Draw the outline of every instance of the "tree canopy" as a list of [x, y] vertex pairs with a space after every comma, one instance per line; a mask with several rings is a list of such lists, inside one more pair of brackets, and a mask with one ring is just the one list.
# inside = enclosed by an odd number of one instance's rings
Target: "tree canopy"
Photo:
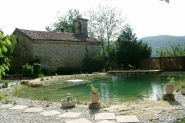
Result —
[[52, 23], [54, 24], [49, 24], [51, 25], [45, 27], [45, 28], [47, 31], [58, 32], [66, 32], [73, 33], [75, 32], [75, 28], [74, 21], [75, 20], [78, 18], [82, 17], [82, 16], [79, 12], [79, 11], [75, 9], [73, 11], [72, 9], [68, 11], [67, 14], [61, 16], [59, 11], [57, 14], [56, 20], [57, 21]]
[[87, 16], [89, 16], [89, 21], [88, 25], [89, 25], [88, 31], [89, 29], [89, 34], [90, 36], [95, 38], [101, 41], [103, 46], [105, 42], [108, 42], [108, 47], [110, 41], [114, 41], [116, 39], [120, 32], [123, 26], [123, 23], [125, 19], [122, 15], [120, 10], [115, 7], [111, 7], [106, 5], [104, 6], [100, 5], [95, 9], [97, 10], [92, 10], [88, 11]]
[[171, 2], [169, 1], [171, 0], [159, 0], [161, 1], [165, 1], [167, 3]]
[[116, 44], [116, 50], [110, 50], [110, 54], [113, 51], [112, 55], [115, 54], [114, 57], [116, 56], [116, 60], [115, 62], [119, 68], [127, 69], [131, 66], [135, 66], [133, 67], [138, 68], [140, 63], [140, 60], [145, 57], [150, 57], [152, 49], [148, 45], [147, 43], [143, 43], [141, 39], [141, 41], [137, 41], [137, 38], [133, 32], [133, 31], [130, 26], [131, 25], [125, 25], [125, 26], [118, 38]]
[[168, 42], [171, 48], [172, 49], [169, 49], [163, 46], [164, 47], [160, 47], [156, 49], [156, 52], [159, 57], [163, 57], [178, 56], [185, 56], [185, 43], [184, 45], [184, 49], [178, 44], [174, 43], [172, 44], [169, 42]]
[[12, 46], [16, 43], [15, 36], [13, 35], [9, 36], [9, 35], [4, 36], [3, 33], [3, 31], [0, 31], [0, 79], [1, 79], [3, 74], [4, 76], [6, 72], [6, 70], [9, 70], [9, 63], [12, 56], [14, 50], [14, 46]]

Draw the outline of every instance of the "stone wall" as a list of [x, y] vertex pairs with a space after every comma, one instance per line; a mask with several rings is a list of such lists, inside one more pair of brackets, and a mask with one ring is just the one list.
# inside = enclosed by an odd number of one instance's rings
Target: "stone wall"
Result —
[[32, 55], [33, 50], [33, 46], [32, 41], [28, 38], [18, 33], [15, 34], [17, 40], [17, 44], [15, 46], [14, 52], [14, 56], [11, 62], [10, 63], [10, 68], [15, 69], [21, 69], [21, 66], [26, 63], [27, 63], [31, 60], [33, 59], [33, 53]]
[[88, 50], [88, 54], [93, 54], [93, 53], [97, 54], [100, 52], [99, 43], [78, 42], [57, 41], [34, 41], [33, 46], [33, 57], [36, 58], [40, 59], [41, 61], [42, 66], [48, 68], [52, 71], [56, 70], [58, 67], [65, 66], [72, 66], [76, 67], [77, 66], [81, 67], [82, 66], [83, 58], [85, 57], [86, 51], [86, 46]]
[[83, 63], [82, 63], [86, 53], [86, 47], [88, 50], [88, 54], [99, 54], [100, 52], [99, 43], [80, 42], [62, 41], [34, 41], [19, 33], [15, 33], [16, 37], [18, 37], [18, 42], [15, 47], [15, 57], [12, 59], [10, 68], [14, 69], [12, 70], [18, 69], [20, 70], [22, 65], [29, 63], [30, 60], [39, 59], [41, 60], [41, 64], [43, 68], [44, 67], [49, 68], [50, 71], [56, 71], [58, 67], [65, 66], [72, 66], [77, 67], [77, 66], [81, 67]]

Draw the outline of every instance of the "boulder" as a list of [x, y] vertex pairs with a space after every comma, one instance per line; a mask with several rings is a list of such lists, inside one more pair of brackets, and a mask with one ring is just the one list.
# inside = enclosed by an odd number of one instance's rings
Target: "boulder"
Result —
[[90, 103], [89, 105], [89, 109], [100, 109], [100, 103]]
[[185, 88], [181, 88], [181, 94], [184, 95], [185, 95]]
[[32, 87], [39, 87], [43, 86], [43, 83], [39, 81], [37, 82], [29, 82], [29, 85]]
[[21, 79], [20, 84], [24, 84], [28, 85], [29, 81], [30, 80], [22, 80]]
[[164, 94], [163, 97], [164, 100], [175, 100], [174, 95], [175, 94]]

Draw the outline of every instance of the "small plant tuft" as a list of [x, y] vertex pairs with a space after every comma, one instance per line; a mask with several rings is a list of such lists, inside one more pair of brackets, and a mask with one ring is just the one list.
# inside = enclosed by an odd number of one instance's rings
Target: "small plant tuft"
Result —
[[43, 96], [43, 101], [49, 101], [50, 100], [50, 96], [48, 95], [44, 97]]
[[8, 82], [5, 82], [2, 86], [2, 88], [7, 88], [8, 86]]
[[40, 81], [44, 81], [44, 77], [43, 76], [40, 80]]
[[174, 77], [171, 77], [170, 74], [167, 78], [167, 79], [169, 82], [169, 84], [174, 84], [175, 82]]
[[3, 98], [3, 94], [1, 92], [0, 94], [0, 100], [4, 99]]
[[39, 73], [38, 76], [39, 78], [44, 77], [46, 76], [42, 73]]
[[93, 84], [90, 85], [92, 93], [98, 93], [98, 88], [95, 88]]

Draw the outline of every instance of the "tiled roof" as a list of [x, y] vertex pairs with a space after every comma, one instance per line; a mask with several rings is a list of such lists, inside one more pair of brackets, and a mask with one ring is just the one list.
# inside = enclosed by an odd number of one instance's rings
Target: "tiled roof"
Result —
[[27, 30], [23, 29], [16, 28], [14, 32], [15, 33], [17, 31], [23, 34], [29, 38], [35, 40], [50, 41], [65, 41], [80, 42], [86, 42], [99, 43], [101, 42], [93, 38], [85, 36], [78, 34], [67, 33], [59, 32], [60, 33], [56, 32], [40, 31]]

